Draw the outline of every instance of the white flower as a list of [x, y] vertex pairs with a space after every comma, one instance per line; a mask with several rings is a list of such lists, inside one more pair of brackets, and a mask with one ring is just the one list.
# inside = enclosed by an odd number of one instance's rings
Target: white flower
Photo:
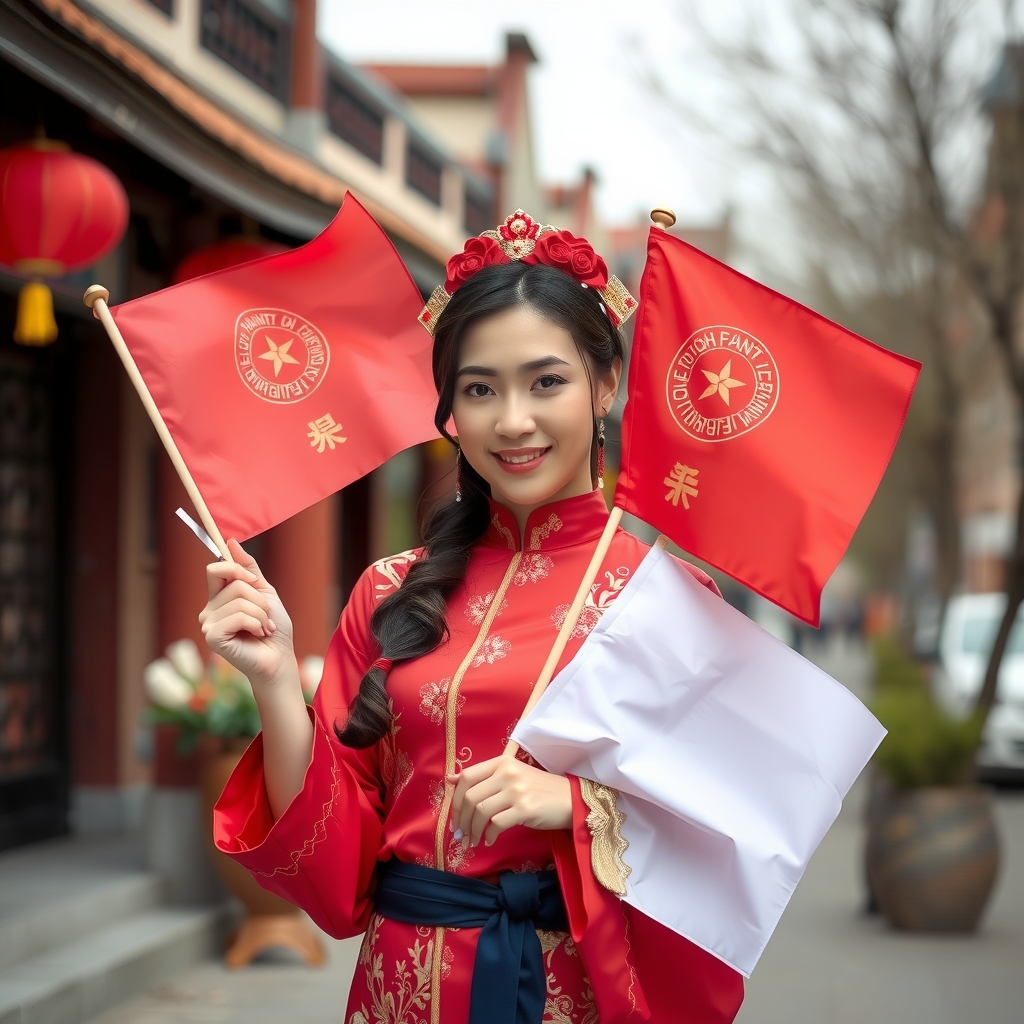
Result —
[[205, 673], [205, 667], [197, 645], [190, 639], [181, 639], [168, 645], [165, 652], [167, 658], [175, 670], [180, 676], [194, 684], [198, 683]]
[[182, 677], [168, 659], [158, 659], [149, 664], [144, 671], [144, 681], [147, 693], [151, 701], [158, 706], [168, 709], [173, 709], [185, 706], [193, 696], [195, 690], [188, 680]]
[[308, 696], [315, 694], [322, 677], [324, 666], [324, 658], [317, 655], [308, 655], [302, 659], [300, 666], [300, 679], [303, 691]]

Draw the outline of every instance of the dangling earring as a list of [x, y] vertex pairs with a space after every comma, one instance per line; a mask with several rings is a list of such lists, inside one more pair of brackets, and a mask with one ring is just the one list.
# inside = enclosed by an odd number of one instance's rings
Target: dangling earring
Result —
[[462, 502], [461, 473], [461, 448], [457, 447], [456, 452], [456, 477], [455, 498], [456, 502]]
[[604, 489], [605, 453], [605, 430], [604, 419], [600, 418], [598, 425], [598, 440], [597, 466], [598, 486], [600, 489]]

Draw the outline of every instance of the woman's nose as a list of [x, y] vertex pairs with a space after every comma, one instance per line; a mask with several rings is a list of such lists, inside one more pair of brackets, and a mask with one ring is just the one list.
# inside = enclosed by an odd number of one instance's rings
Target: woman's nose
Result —
[[527, 403], [514, 399], [509, 399], [503, 404], [499, 418], [495, 425], [496, 432], [499, 436], [511, 439], [516, 439], [535, 431], [536, 426], [528, 407]]

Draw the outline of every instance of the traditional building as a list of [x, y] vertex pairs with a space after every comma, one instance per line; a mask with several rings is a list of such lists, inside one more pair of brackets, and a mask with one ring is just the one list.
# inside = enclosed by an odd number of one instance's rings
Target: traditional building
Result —
[[[168, 285], [182, 260], [208, 244], [237, 234], [296, 246], [327, 224], [349, 188], [388, 231], [424, 294], [442, 279], [444, 262], [482, 222], [492, 223], [497, 193], [493, 174], [460, 152], [391, 88], [321, 47], [315, 38], [316, 0], [0, 0], [0, 148], [28, 140], [41, 131], [110, 167], [124, 185], [130, 204], [129, 230], [117, 251], [87, 272], [53, 282], [60, 335], [55, 345], [34, 350], [13, 345], [14, 297], [23, 279], [0, 276], [0, 849], [62, 832], [72, 818], [82, 830], [115, 830], [138, 826], [151, 777], [142, 683], [143, 667], [175, 638], [198, 635], [197, 614], [205, 600], [204, 551], [173, 516], [188, 500], [103, 332], [81, 303], [82, 290], [94, 280], [107, 286], [115, 303]], [[298, 655], [323, 651], [348, 587], [369, 560], [408, 536], [423, 463], [415, 453], [255, 539], [252, 548], [293, 613]]]
[[489, 191], [465, 190], [465, 222], [476, 234], [495, 225], [497, 220], [520, 207], [543, 223], [550, 223], [588, 238], [602, 252], [604, 237], [593, 206], [594, 172], [585, 170], [578, 186], [545, 186], [539, 179], [535, 157], [528, 74], [537, 57], [524, 34], [507, 34], [504, 62], [496, 65], [439, 65], [373, 64], [364, 69], [402, 96], [415, 117], [441, 140], [465, 167], [471, 168], [491, 183]]

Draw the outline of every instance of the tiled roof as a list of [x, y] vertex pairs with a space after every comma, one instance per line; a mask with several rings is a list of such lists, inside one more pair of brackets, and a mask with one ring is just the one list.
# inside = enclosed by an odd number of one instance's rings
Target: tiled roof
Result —
[[466, 97], [491, 95], [496, 87], [499, 69], [488, 66], [466, 65], [420, 65], [374, 64], [364, 66], [366, 70], [385, 81], [396, 91], [407, 96], [455, 96]]

